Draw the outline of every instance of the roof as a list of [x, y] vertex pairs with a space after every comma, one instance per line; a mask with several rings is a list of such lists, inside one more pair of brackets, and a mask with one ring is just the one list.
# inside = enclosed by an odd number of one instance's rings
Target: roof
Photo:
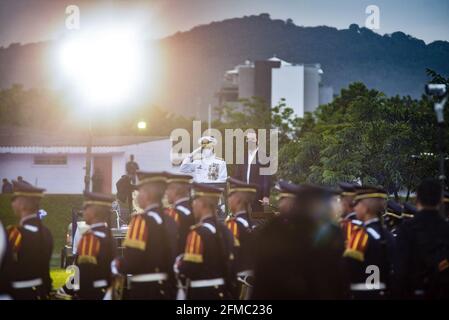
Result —
[[[63, 132], [52, 132], [36, 129], [24, 128], [9, 126], [0, 126], [0, 147], [85, 147], [88, 142], [88, 134], [67, 134]], [[94, 136], [93, 139], [92, 145], [98, 147], [116, 147], [144, 143], [158, 140], [167, 139], [167, 137], [157, 136]]]
[[292, 64], [275, 56], [274, 56], [271, 58], [267, 60], [270, 61], [280, 62], [281, 66], [291, 66]]

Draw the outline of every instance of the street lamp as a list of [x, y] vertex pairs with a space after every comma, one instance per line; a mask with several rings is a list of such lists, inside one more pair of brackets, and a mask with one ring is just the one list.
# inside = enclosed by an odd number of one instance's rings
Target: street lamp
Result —
[[139, 121], [137, 124], [137, 128], [140, 130], [145, 130], [147, 127], [147, 123], [144, 121]]
[[127, 101], [137, 95], [137, 90], [141, 88], [143, 76], [143, 49], [144, 41], [138, 38], [138, 32], [131, 27], [118, 25], [112, 26], [106, 25], [98, 28], [74, 32], [63, 41], [59, 54], [61, 68], [72, 92], [79, 98], [79, 103], [86, 108], [89, 125], [89, 136], [86, 149], [86, 161], [84, 182], [86, 191], [90, 191], [92, 148], [92, 118], [95, 111], [102, 111], [102, 116], [114, 108], [123, 106]]

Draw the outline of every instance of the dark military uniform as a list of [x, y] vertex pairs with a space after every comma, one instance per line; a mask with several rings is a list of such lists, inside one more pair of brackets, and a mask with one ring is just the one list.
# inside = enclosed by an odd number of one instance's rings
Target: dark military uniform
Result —
[[390, 199], [387, 203], [387, 209], [384, 215], [383, 216], [385, 225], [388, 229], [393, 235], [394, 236], [396, 236], [396, 232], [398, 227], [402, 221], [403, 217], [402, 216], [402, 212], [403, 210], [400, 204]]
[[103, 298], [107, 289], [111, 284], [111, 276], [110, 265], [115, 255], [115, 246], [110, 229], [106, 223], [93, 224], [90, 230], [84, 233], [78, 244], [78, 250], [75, 263], [80, 268], [80, 287], [77, 296], [81, 299], [98, 300]]
[[[342, 182], [338, 184], [340, 191], [340, 198], [349, 197], [353, 198], [355, 196], [357, 188], [361, 187], [360, 186], [354, 183], [353, 183]], [[355, 212], [343, 212], [342, 217], [341, 217], [343, 221], [346, 220], [352, 220], [357, 219]]]
[[[77, 296], [81, 299], [98, 300], [104, 297], [107, 289], [111, 284], [111, 271], [110, 266], [112, 261], [116, 254], [116, 247], [109, 227], [106, 222], [91, 225], [89, 230], [82, 236], [78, 243], [77, 252], [75, 263], [79, 268], [80, 274], [80, 285], [77, 292]], [[84, 203], [85, 207], [90, 205], [103, 206], [110, 210], [114, 197], [95, 193], [85, 192], [84, 196], [86, 199]]]
[[[297, 206], [290, 212], [284, 212], [267, 223], [255, 236], [254, 244], [255, 258], [255, 279], [253, 299], [345, 299], [348, 286], [344, 272], [341, 258], [344, 250], [344, 240], [340, 229], [328, 221], [321, 223], [313, 217], [314, 212], [304, 212]], [[331, 192], [315, 186], [299, 186], [279, 182], [280, 197], [295, 197], [299, 203], [308, 208], [317, 202], [330, 200]]]
[[[130, 275], [128, 279], [129, 287], [127, 299], [172, 299], [174, 296], [174, 291], [173, 264], [177, 250], [176, 246], [177, 232], [176, 224], [171, 218], [164, 214], [160, 204], [154, 204], [145, 209], [143, 213], [137, 214], [132, 217], [126, 237], [123, 243], [125, 248], [123, 254], [116, 267], [121, 274]], [[137, 174], [139, 179], [139, 185], [155, 182], [165, 182], [166, 180], [164, 173], [151, 173], [139, 171]]]
[[397, 241], [398, 245], [398, 258], [399, 264], [397, 274], [399, 278], [399, 293], [401, 298], [415, 298], [422, 299], [449, 298], [449, 226], [436, 210], [420, 210], [413, 218], [405, 220], [400, 227], [398, 231]]
[[[230, 231], [221, 223], [216, 220], [215, 213], [211, 213], [211, 216], [205, 218], [199, 223], [193, 226], [188, 236], [183, 257], [178, 267], [180, 275], [187, 278], [187, 299], [192, 300], [207, 300], [228, 299], [231, 297], [229, 287], [234, 278], [232, 265], [234, 257], [234, 240]], [[194, 184], [195, 196], [209, 196], [220, 197], [221, 193], [220, 189], [200, 184]]]
[[[11, 271], [9, 275], [10, 278], [11, 294], [14, 299], [23, 299], [27, 300], [42, 299], [46, 299], [51, 289], [51, 280], [49, 272], [49, 267], [53, 246], [53, 240], [50, 231], [44, 226], [36, 213], [23, 218], [18, 226], [9, 226], [7, 230], [9, 243], [12, 254]], [[13, 186], [14, 190], [13, 197], [32, 197], [41, 198], [45, 189], [36, 188], [29, 184], [23, 182], [13, 181]]]
[[414, 216], [417, 212], [417, 208], [413, 205], [409, 203], [404, 203], [403, 207], [402, 216], [402, 220], [405, 221], [414, 217]]
[[[19, 225], [8, 227], [8, 231], [9, 245], [11, 246], [13, 258], [12, 265], [13, 271], [10, 276], [13, 299], [21, 299], [30, 300], [47, 298], [52, 286], [49, 271], [50, 260], [53, 248], [53, 240], [50, 231], [44, 226], [39, 218], [37, 213], [22, 218]], [[45, 190], [34, 187], [27, 183], [13, 181], [13, 186], [14, 190], [13, 197], [42, 197]]]
[[185, 246], [188, 233], [190, 232], [190, 228], [195, 224], [195, 220], [191, 208], [190, 199], [180, 199], [180, 201], [175, 203], [173, 208], [165, 208], [165, 213], [175, 221], [178, 226], [178, 241], [177, 245], [178, 253], [182, 253]]
[[[353, 232], [347, 242], [347, 246], [344, 254], [350, 277], [352, 297], [356, 299], [379, 299], [388, 297], [391, 292], [392, 288], [396, 249], [394, 237], [382, 224], [379, 218], [374, 218], [363, 222], [363, 227], [359, 228]], [[358, 190], [354, 200], [357, 201], [370, 198], [375, 199], [386, 199], [388, 194], [382, 189], [369, 187], [365, 187]]]
[[[254, 280], [253, 259], [252, 245], [253, 223], [251, 222], [249, 214], [247, 210], [232, 213], [232, 216], [227, 219], [226, 225], [233, 235], [235, 240], [235, 270], [237, 274], [238, 285], [235, 295], [241, 299], [249, 299], [251, 293]], [[229, 184], [228, 197], [234, 193], [247, 193], [256, 195], [258, 187], [254, 184], [248, 184], [242, 181], [231, 178], [227, 179]]]
[[10, 274], [13, 272], [12, 267], [12, 253], [10, 244], [8, 240], [8, 235], [1, 222], [0, 223], [0, 300], [11, 299], [10, 292], [11, 294]]
[[[193, 215], [190, 201], [189, 197], [179, 199], [174, 203], [172, 207], [165, 209], [165, 213], [171, 217], [178, 225], [178, 241], [177, 246], [178, 250], [178, 254], [182, 253], [185, 247], [187, 236], [190, 231], [191, 226], [195, 225], [195, 220]], [[192, 183], [193, 177], [189, 175], [171, 174], [167, 174], [167, 184], [174, 183], [182, 183], [190, 185]]]

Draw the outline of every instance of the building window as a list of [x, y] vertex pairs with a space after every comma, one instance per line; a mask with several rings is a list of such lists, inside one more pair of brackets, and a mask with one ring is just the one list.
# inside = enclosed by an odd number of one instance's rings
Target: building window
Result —
[[34, 156], [34, 165], [67, 165], [67, 156], [63, 155], [42, 155], [38, 156]]

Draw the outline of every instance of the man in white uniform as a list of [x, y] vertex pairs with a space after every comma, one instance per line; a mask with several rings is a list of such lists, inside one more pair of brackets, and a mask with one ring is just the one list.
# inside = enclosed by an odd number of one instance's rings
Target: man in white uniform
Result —
[[222, 183], [226, 182], [227, 176], [227, 170], [225, 161], [222, 159], [215, 156], [214, 147], [217, 143], [217, 140], [211, 136], [204, 136], [198, 140], [200, 147], [195, 150], [186, 158], [182, 162], [180, 170], [181, 172], [191, 174], [195, 182], [202, 183]]

